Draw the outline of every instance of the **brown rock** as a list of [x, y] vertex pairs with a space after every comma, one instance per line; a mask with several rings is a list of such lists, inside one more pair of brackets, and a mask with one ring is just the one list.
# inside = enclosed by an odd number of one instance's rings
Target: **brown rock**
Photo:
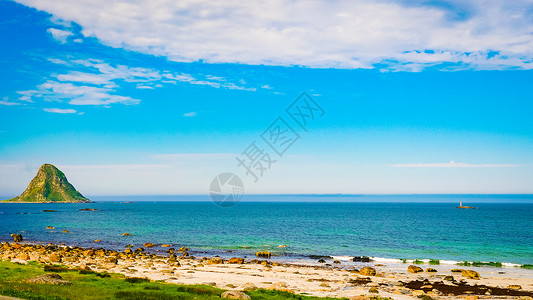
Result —
[[211, 264], [223, 264], [223, 259], [219, 257], [215, 257], [211, 258], [206, 262], [208, 265]]
[[374, 268], [370, 267], [363, 267], [363, 268], [359, 270], [359, 272], [361, 275], [368, 276], [375, 276], [376, 274], [376, 270]]
[[242, 287], [243, 291], [247, 291], [256, 290], [259, 288], [254, 284], [249, 282], [247, 283], [245, 283]]
[[518, 290], [522, 289], [521, 285], [510, 285], [506, 288], [511, 289]]
[[256, 256], [258, 257], [262, 257], [269, 258], [271, 257], [271, 253], [267, 251], [258, 251], [260, 252], [256, 252]]
[[155, 244], [151, 243], [144, 243], [143, 246], [147, 248], [153, 247], [156, 246]]
[[57, 253], [52, 253], [49, 257], [49, 261], [52, 262], [60, 262], [61, 260], [61, 255]]
[[171, 245], [167, 244], [162, 244], [161, 247], [171, 247]]
[[480, 277], [479, 273], [475, 271], [471, 270], [462, 270], [462, 276], [467, 277], [473, 279], [479, 279]]
[[436, 269], [432, 268], [428, 268], [427, 267], [426, 272], [438, 272]]
[[123, 233], [123, 236], [131, 236], [131, 234], [127, 233]]
[[30, 260], [30, 256], [28, 254], [24, 253], [21, 253], [17, 255], [16, 258], [22, 260]]
[[414, 265], [409, 265], [407, 271], [410, 273], [417, 273], [425, 271], [423, 269], [419, 267]]
[[221, 298], [232, 299], [250, 299], [252, 298], [243, 292], [239, 291], [229, 290], [231, 291], [227, 291], [221, 294]]
[[85, 251], [84, 250], [83, 255], [87, 256], [91, 256], [95, 254], [95, 251], [91, 249]]
[[52, 226], [48, 226], [47, 225], [46, 229], [52, 230], [56, 228]]
[[14, 242], [20, 242], [24, 239], [23, 238], [21, 234], [11, 234], [12, 239], [13, 237]]
[[240, 258], [234, 257], [235, 258], [231, 258], [228, 262], [230, 264], [243, 264], [244, 262], [244, 258]]

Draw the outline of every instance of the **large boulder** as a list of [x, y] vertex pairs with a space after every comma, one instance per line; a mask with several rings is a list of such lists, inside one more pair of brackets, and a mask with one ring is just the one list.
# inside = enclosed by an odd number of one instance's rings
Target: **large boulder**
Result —
[[364, 267], [359, 270], [359, 272], [360, 274], [366, 276], [375, 276], [376, 274], [376, 270], [374, 268], [370, 267]]
[[480, 277], [479, 273], [475, 271], [471, 270], [462, 270], [462, 276], [467, 277], [471, 279], [479, 279]]
[[23, 238], [21, 234], [11, 234], [12, 239], [13, 237], [14, 242], [20, 242], [24, 239]]
[[243, 292], [239, 291], [229, 290], [231, 291], [227, 291], [221, 294], [221, 298], [232, 299], [250, 299], [252, 298]]
[[269, 258], [271, 257], [271, 253], [267, 251], [258, 251], [260, 252], [256, 252], [256, 256], [259, 257]]
[[228, 262], [230, 264], [243, 264], [244, 262], [244, 258], [240, 258], [234, 257], [235, 258], [231, 258]]
[[410, 273], [417, 273], [425, 271], [420, 267], [413, 265], [409, 265], [407, 271]]

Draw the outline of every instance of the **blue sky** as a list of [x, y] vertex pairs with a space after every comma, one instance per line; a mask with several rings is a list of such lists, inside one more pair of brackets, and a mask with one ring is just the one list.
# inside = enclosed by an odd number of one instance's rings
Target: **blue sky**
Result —
[[[206, 194], [213, 176], [230, 171], [243, 179], [246, 193], [337, 193], [364, 194], [441, 193], [533, 193], [533, 133], [531, 84], [533, 77], [533, 3], [514, 0], [512, 6], [496, 0], [489, 5], [476, 1], [338, 1], [334, 7], [326, 1], [264, 1], [245, 4], [235, 1], [214, 4], [207, 1], [188, 2], [142, 1], [132, 3], [105, 1], [25, 1], [0, 1], [0, 63], [0, 195], [13, 196], [21, 193], [42, 163], [53, 163], [65, 172], [72, 183], [85, 195], [133, 195]], [[283, 117], [300, 138], [280, 157], [261, 138], [262, 133], [279, 117]], [[256, 182], [236, 161], [253, 141], [275, 161]], [[304, 91], [323, 108], [324, 114], [311, 120], [305, 131], [284, 110]]]

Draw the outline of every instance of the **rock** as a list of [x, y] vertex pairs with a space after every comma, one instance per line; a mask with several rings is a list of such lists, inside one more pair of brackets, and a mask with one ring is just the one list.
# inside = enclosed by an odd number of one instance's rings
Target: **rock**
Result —
[[336, 264], [340, 264], [342, 263], [338, 260], [334, 260], [333, 263]]
[[84, 251], [83, 254], [85, 256], [93, 256], [95, 253], [95, 251], [91, 249]]
[[521, 285], [510, 285], [506, 288], [511, 289], [518, 290], [522, 289]]
[[359, 295], [357, 296], [353, 296], [349, 299], [352, 300], [371, 300], [371, 297], [363, 295]]
[[242, 287], [243, 291], [247, 291], [256, 290], [258, 289], [258, 287], [252, 283], [248, 282], [249, 283], [245, 283]]
[[256, 252], [256, 256], [258, 257], [262, 257], [269, 258], [271, 257], [271, 253], [267, 251], [258, 251], [260, 252]]
[[359, 272], [361, 275], [368, 276], [375, 276], [376, 274], [376, 270], [374, 268], [370, 267], [363, 267], [363, 268], [359, 270]]
[[208, 265], [213, 264], [223, 264], [223, 259], [219, 257], [215, 257], [211, 258], [206, 262]]
[[243, 292], [239, 291], [229, 290], [231, 291], [227, 291], [221, 294], [221, 298], [232, 299], [250, 299], [252, 298]]
[[410, 273], [417, 273], [425, 271], [420, 267], [413, 265], [409, 265], [407, 271]]
[[294, 294], [294, 291], [288, 289], [286, 284], [282, 282], [277, 282], [279, 283], [275, 283], [270, 286], [269, 289], [274, 290], [275, 290], [292, 293]]
[[62, 233], [69, 233], [69, 231], [67, 230], [63, 230]]
[[52, 230], [56, 228], [52, 226], [48, 226], [47, 225], [46, 229]]
[[471, 279], [479, 279], [480, 277], [479, 273], [475, 271], [471, 270], [462, 270], [462, 276], [467, 277]]
[[24, 239], [23, 238], [21, 234], [11, 234], [12, 239], [13, 237], [14, 242], [20, 242]]
[[126, 248], [124, 251], [125, 254], [132, 254], [133, 252], [130, 248]]
[[427, 267], [426, 272], [438, 272], [436, 269], [432, 268], [428, 268]]
[[163, 247], [168, 248], [166, 247], [171, 247], [171, 245], [167, 244], [162, 244], [161, 247]]
[[116, 264], [118, 263], [118, 259], [115, 257], [110, 257], [105, 260], [110, 263]]
[[454, 281], [454, 277], [452, 276], [445, 276], [443, 279], [447, 281]]
[[80, 209], [80, 211], [96, 211], [99, 209], [87, 208], [83, 208], [85, 209]]
[[144, 243], [143, 246], [147, 248], [153, 247], [156, 246], [155, 244], [151, 243]]
[[288, 246], [286, 245], [279, 245], [278, 248], [285, 248]]
[[42, 212], [57, 212], [54, 210], [42, 210]]
[[49, 257], [49, 261], [52, 262], [60, 262], [61, 260], [61, 255], [57, 253], [52, 253]]
[[327, 262], [323, 259], [319, 259], [318, 262], [319, 263], [325, 263]]
[[101, 242], [101, 240], [100, 239], [96, 239], [96, 240], [93, 241], [95, 242]]
[[458, 273], [460, 273], [464, 270], [462, 269], [452, 269], [451, 272]]
[[38, 275], [27, 280], [28, 283], [45, 284], [67, 285], [71, 285], [72, 283], [68, 281], [62, 279], [62, 277], [58, 274], [53, 273], [49, 273], [49, 274]]
[[244, 258], [240, 258], [234, 257], [235, 258], [231, 258], [228, 262], [230, 264], [243, 264], [244, 262]]
[[16, 259], [25, 260], [25, 261], [30, 260], [30, 256], [27, 254], [25, 253], [21, 253], [17, 255], [16, 258]]
[[364, 256], [357, 256], [352, 259], [354, 263], [355, 262], [369, 262], [373, 261], [368, 257]]
[[131, 234], [127, 233], [123, 233], [123, 236], [131, 236]]
[[176, 251], [180, 252], [184, 252], [189, 251], [191, 250], [184, 246], [180, 248]]
[[414, 290], [413, 289], [412, 296], [421, 298], [422, 297], [426, 295], [426, 293], [422, 290]]
[[379, 293], [378, 289], [375, 287], [373, 287], [369, 289], [369, 292], [372, 293]]

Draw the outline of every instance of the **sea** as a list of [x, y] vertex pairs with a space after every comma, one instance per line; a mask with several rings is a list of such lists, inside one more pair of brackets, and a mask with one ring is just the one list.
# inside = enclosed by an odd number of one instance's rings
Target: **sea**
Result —
[[[351, 262], [353, 257], [368, 256], [376, 261], [399, 262], [439, 260], [441, 264], [454, 265], [459, 262], [500, 262], [502, 266], [519, 268], [523, 265], [533, 265], [533, 195], [388, 195], [383, 196], [349, 195], [249, 195], [232, 207], [219, 207], [206, 196], [146, 196], [90, 197], [97, 203], [77, 204], [28, 204], [0, 203], [0, 241], [11, 241], [10, 233], [21, 233], [27, 243], [53, 243], [77, 246], [123, 250], [125, 246], [142, 247], [142, 243], [169, 244], [176, 248], [185, 246], [197, 257], [218, 255], [224, 257], [240, 256], [255, 257], [256, 251], [269, 251], [274, 255], [272, 259], [315, 262], [319, 256]], [[164, 254], [165, 248], [155, 247], [147, 250]], [[459, 202], [477, 209], [458, 209]], [[92, 208], [96, 211], [81, 211], [85, 208]], [[56, 229], [45, 229], [49, 225]], [[122, 236], [127, 232], [132, 236]]]

